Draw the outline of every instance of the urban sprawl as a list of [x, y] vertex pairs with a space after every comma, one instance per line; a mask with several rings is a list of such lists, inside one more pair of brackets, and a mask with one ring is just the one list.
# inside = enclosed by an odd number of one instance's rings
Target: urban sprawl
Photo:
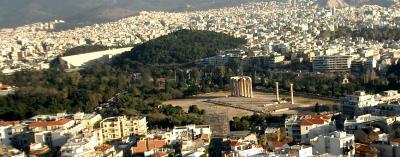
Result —
[[[220, 52], [220, 55], [197, 60], [196, 64], [213, 66], [226, 64], [231, 57], [239, 58], [245, 63], [256, 61], [262, 61], [270, 67], [277, 67], [295, 62], [312, 62], [312, 71], [321, 73], [328, 72], [338, 72], [343, 73], [360, 72], [360, 69], [372, 69], [384, 74], [389, 66], [397, 64], [400, 58], [400, 41], [388, 40], [379, 41], [373, 40], [366, 40], [362, 37], [333, 39], [321, 37], [323, 32], [333, 32], [340, 28], [358, 29], [365, 28], [386, 28], [391, 29], [400, 28], [400, 11], [398, 3], [388, 8], [374, 5], [365, 5], [357, 7], [329, 8], [318, 7], [316, 0], [291, 0], [283, 2], [263, 2], [244, 4], [240, 6], [202, 11], [170, 13], [166, 12], [142, 12], [138, 15], [117, 21], [61, 31], [53, 31], [54, 27], [66, 21], [60, 20], [44, 23], [39, 23], [13, 28], [0, 29], [0, 68], [2, 73], [8, 75], [24, 69], [48, 69], [51, 61], [62, 55], [68, 49], [84, 45], [96, 45], [129, 47], [72, 56], [61, 57], [67, 64], [69, 69], [84, 68], [89, 61], [98, 59], [106, 55], [112, 56], [127, 51], [133, 46], [181, 29], [206, 30], [224, 33], [246, 39], [246, 44], [237, 49]], [[46, 115], [37, 115], [25, 120], [17, 121], [0, 121], [0, 156], [14, 157], [41, 156], [57, 149], [61, 157], [87, 157], [152, 156], [159, 157], [170, 156], [179, 150], [183, 156], [195, 157], [212, 156], [210, 151], [216, 151], [224, 157], [265, 156], [294, 156], [299, 157], [322, 156], [400, 156], [400, 94], [395, 88], [381, 93], [370, 93], [359, 91], [340, 98], [340, 112], [326, 112], [310, 115], [288, 115], [283, 123], [271, 125], [260, 125], [257, 132], [245, 131], [233, 131], [215, 132], [216, 124], [176, 126], [172, 128], [156, 128], [148, 125], [146, 117], [131, 117], [127, 116], [105, 117], [97, 113], [57, 113]], [[254, 94], [251, 77], [238, 76], [231, 78], [231, 97], [244, 97], [251, 100]], [[291, 104], [294, 104], [293, 95], [293, 84], [291, 84]], [[276, 104], [284, 103], [279, 98], [277, 86], [277, 97]], [[228, 122], [221, 121], [221, 126], [229, 126]], [[12, 87], [4, 85], [4, 90], [9, 91]], [[338, 115], [344, 121], [336, 121]]]

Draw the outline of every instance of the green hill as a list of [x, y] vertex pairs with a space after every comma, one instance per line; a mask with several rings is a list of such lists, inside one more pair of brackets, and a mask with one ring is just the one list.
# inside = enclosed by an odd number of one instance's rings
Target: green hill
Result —
[[190, 30], [180, 30], [164, 36], [151, 40], [136, 47], [130, 52], [124, 53], [116, 57], [114, 61], [114, 65], [120, 65], [120, 66], [134, 62], [138, 62], [144, 64], [160, 65], [161, 64], [180, 64], [187, 63], [203, 58], [212, 56], [217, 55], [219, 51], [223, 50], [236, 48], [245, 43], [245, 40], [240, 38], [236, 38], [226, 34], [208, 31]]

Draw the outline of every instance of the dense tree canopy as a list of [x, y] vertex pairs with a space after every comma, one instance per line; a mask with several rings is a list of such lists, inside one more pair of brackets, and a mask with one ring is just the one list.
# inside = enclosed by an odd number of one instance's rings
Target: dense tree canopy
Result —
[[0, 119], [18, 119], [27, 118], [33, 115], [66, 111], [71, 112], [81, 111], [90, 112], [101, 102], [103, 102], [109, 98], [118, 91], [123, 90], [128, 83], [128, 77], [112, 69], [112, 67], [108, 65], [97, 64], [90, 68], [84, 71], [67, 73], [59, 70], [53, 69], [42, 71], [22, 71], [10, 76], [3, 76], [1, 81], [8, 84], [16, 85], [19, 87], [14, 94], [0, 97]]
[[209, 31], [189, 30], [180, 30], [169, 34], [149, 41], [136, 47], [129, 53], [125, 53], [116, 58], [114, 63], [120, 65], [124, 65], [135, 61], [139, 62], [143, 64], [167, 64], [178, 63], [178, 64], [191, 62], [197, 59], [213, 56], [219, 53], [219, 51], [236, 48], [242, 44], [244, 44], [245, 40], [240, 38], [236, 38], [222, 33], [218, 33]]

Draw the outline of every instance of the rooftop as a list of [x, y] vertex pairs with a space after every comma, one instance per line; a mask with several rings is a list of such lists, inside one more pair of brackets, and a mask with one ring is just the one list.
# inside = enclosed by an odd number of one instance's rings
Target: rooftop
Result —
[[13, 126], [21, 123], [21, 121], [0, 121], [0, 126], [7, 126], [12, 125]]
[[301, 120], [300, 124], [303, 125], [312, 125], [316, 124], [321, 125], [325, 123], [326, 122], [330, 121], [331, 117], [332, 116], [326, 115], [315, 115], [317, 116], [313, 116], [310, 118], [305, 118], [301, 119]]
[[113, 146], [112, 145], [105, 144], [95, 147], [95, 150], [98, 151], [102, 151], [103, 152], [108, 150], [112, 148]]
[[138, 141], [136, 146], [131, 148], [134, 154], [135, 153], [143, 153], [150, 150], [155, 149], [162, 148], [166, 145], [164, 140], [142, 140]]
[[61, 126], [66, 124], [72, 120], [67, 119], [63, 119], [63, 120], [54, 121], [38, 122], [33, 122], [29, 124], [29, 127], [39, 127], [54, 126]]

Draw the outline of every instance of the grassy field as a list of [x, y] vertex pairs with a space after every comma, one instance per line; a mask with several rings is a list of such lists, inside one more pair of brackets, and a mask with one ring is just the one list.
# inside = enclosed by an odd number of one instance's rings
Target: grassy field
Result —
[[[214, 93], [209, 93], [197, 95], [190, 98], [182, 99], [176, 99], [163, 102], [163, 104], [170, 104], [176, 106], [180, 106], [184, 109], [187, 110], [190, 105], [197, 105], [200, 109], [204, 109], [206, 113], [219, 113], [223, 112], [228, 114], [229, 118], [238, 117], [249, 115], [252, 115], [254, 112], [248, 110], [252, 110], [266, 113], [277, 114], [305, 114], [312, 113], [312, 108], [317, 102], [322, 105], [333, 106], [337, 105], [338, 102], [330, 100], [302, 97], [295, 96], [294, 98], [295, 104], [291, 104], [287, 103], [276, 104], [276, 96], [272, 93], [254, 92], [254, 98], [229, 97], [229, 92], [212, 92]], [[211, 103], [204, 102], [208, 100], [222, 102], [232, 104], [230, 105], [237, 107], [244, 108], [246, 109], [238, 109], [238, 108], [222, 106]], [[289, 100], [290, 96], [286, 95], [282, 95], [279, 97]], [[279, 109], [283, 109], [283, 111], [279, 111]]]

